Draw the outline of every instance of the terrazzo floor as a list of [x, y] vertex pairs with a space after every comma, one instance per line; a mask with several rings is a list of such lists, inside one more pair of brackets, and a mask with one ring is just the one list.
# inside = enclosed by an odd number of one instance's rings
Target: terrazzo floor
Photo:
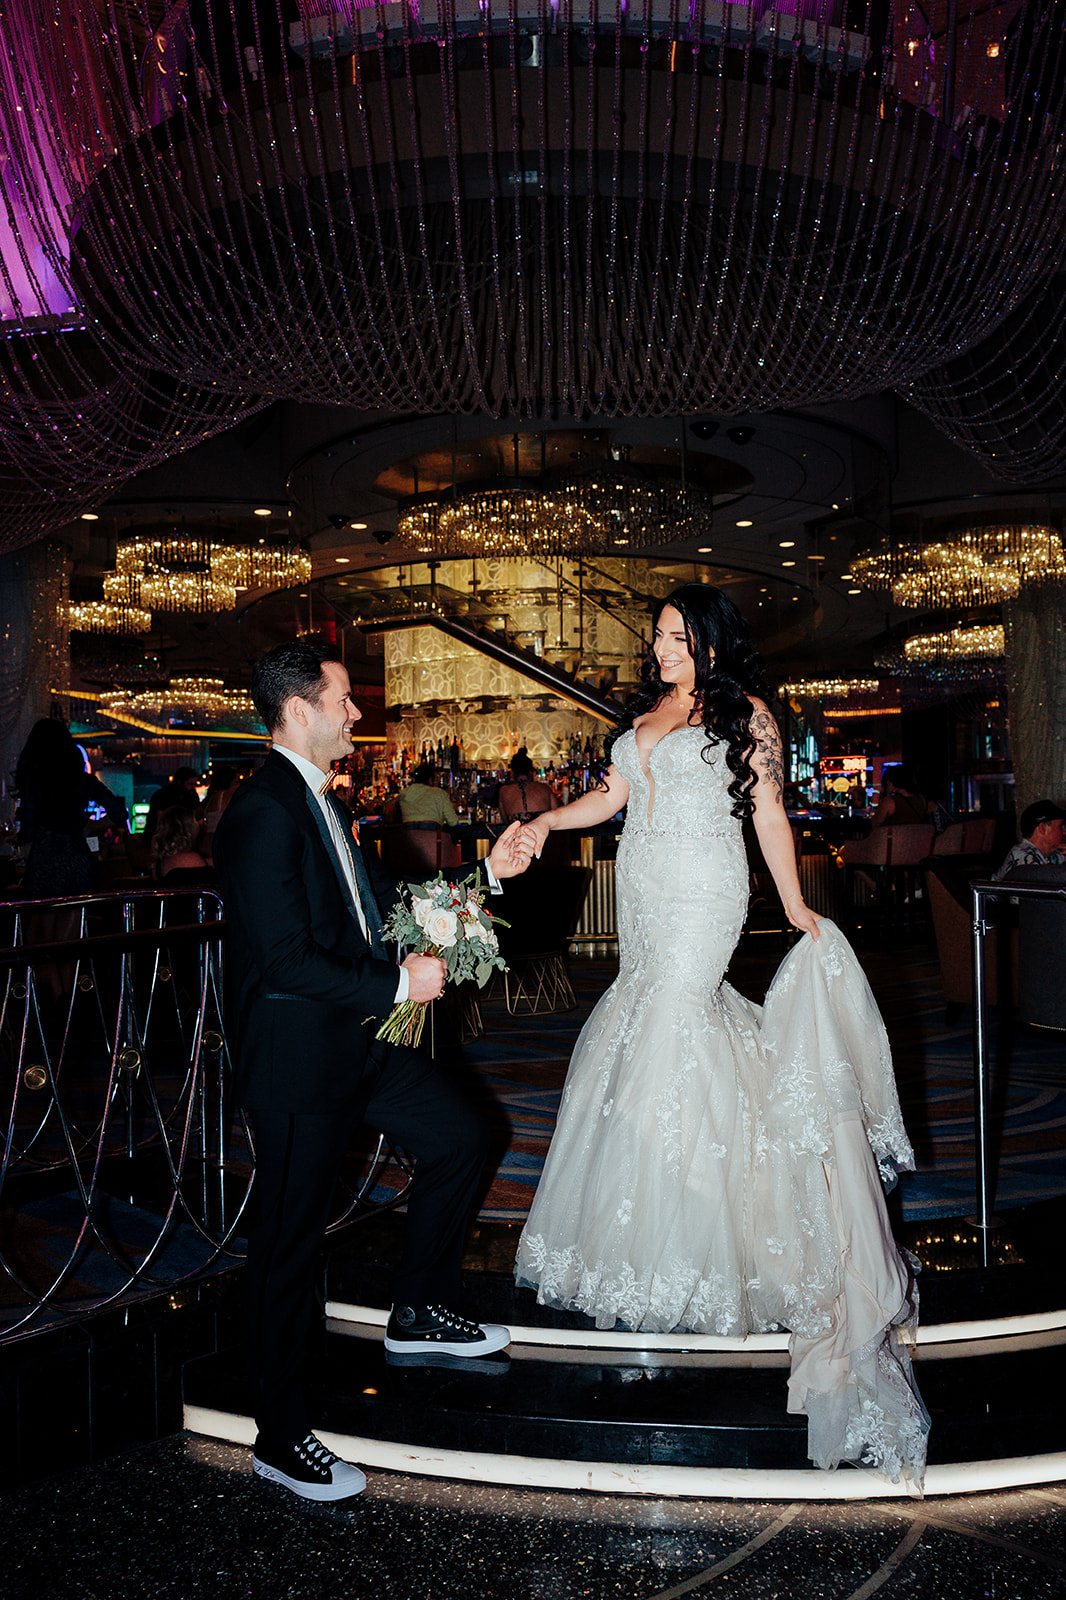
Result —
[[859, 1506], [643, 1500], [496, 1488], [371, 1473], [366, 1494], [336, 1507], [313, 1507], [253, 1478], [248, 1450], [177, 1435], [93, 1467], [66, 1474], [0, 1502], [0, 1593], [11, 1600], [182, 1600], [244, 1600], [543, 1600], [680, 1600], [691, 1595], [723, 1600], [941, 1600], [1061, 1600], [1066, 1594], [1066, 1485], [924, 1502], [905, 1500]]

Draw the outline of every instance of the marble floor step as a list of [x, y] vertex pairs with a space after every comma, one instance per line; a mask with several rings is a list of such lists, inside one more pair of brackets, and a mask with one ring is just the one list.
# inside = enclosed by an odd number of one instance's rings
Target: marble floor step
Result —
[[[446, 1369], [388, 1364], [379, 1329], [331, 1324], [313, 1363], [312, 1411], [317, 1427], [336, 1435], [382, 1441], [406, 1448], [618, 1464], [634, 1463], [792, 1470], [806, 1468], [806, 1421], [786, 1413], [787, 1368], [779, 1361], [748, 1361], [723, 1368], [717, 1357], [632, 1352], [609, 1359], [558, 1351], [546, 1360], [542, 1351], [512, 1347], [512, 1354]], [[1066, 1345], [1058, 1342], [958, 1359], [927, 1351], [916, 1364], [920, 1386], [933, 1420], [929, 1459], [936, 1464], [984, 1461], [1060, 1452], [1066, 1444], [1062, 1396], [1066, 1391]], [[248, 1389], [235, 1354], [193, 1362], [185, 1371], [186, 1415], [249, 1416]]]

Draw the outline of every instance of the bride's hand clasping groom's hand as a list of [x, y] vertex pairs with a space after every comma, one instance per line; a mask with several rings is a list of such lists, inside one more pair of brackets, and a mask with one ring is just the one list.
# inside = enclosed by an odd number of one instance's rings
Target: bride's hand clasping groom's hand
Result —
[[525, 827], [516, 820], [496, 840], [488, 857], [488, 864], [497, 879], [502, 880], [521, 874], [528, 867], [533, 851], [533, 845], [524, 838]]
[[539, 858], [543, 847], [551, 830], [547, 820], [550, 813], [542, 813], [521, 826], [521, 836], [525, 847], [529, 849], [532, 855]]

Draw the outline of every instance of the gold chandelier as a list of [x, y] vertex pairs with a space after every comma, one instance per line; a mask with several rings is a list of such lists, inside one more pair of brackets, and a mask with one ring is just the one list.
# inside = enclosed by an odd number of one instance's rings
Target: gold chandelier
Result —
[[416, 498], [401, 509], [397, 530], [406, 544], [429, 557], [553, 557], [616, 553], [709, 534], [713, 510], [712, 494], [701, 487], [612, 463], [599, 463], [586, 474], [563, 477], [515, 478]]
[[965, 627], [959, 626], [946, 632], [912, 636], [904, 642], [904, 655], [907, 663], [937, 663], [976, 659], [991, 659], [1002, 657], [1005, 652], [1005, 633], [1003, 625], [998, 623]]
[[968, 605], [997, 604], [1016, 598], [1022, 588], [1066, 582], [1066, 562], [1060, 533], [1049, 525], [1011, 524], [969, 529], [943, 540], [922, 545], [909, 544], [852, 559], [850, 573], [862, 585], [874, 591], [889, 593], [897, 605], [914, 608], [949, 608]]
[[310, 556], [295, 548], [269, 544], [264, 538], [253, 544], [229, 544], [186, 530], [149, 537], [138, 537], [120, 542], [116, 551], [116, 570], [104, 579], [104, 598], [112, 604], [142, 606], [154, 611], [203, 613], [233, 610], [239, 590], [263, 588], [279, 589], [307, 582], [311, 572]]
[[111, 604], [93, 601], [94, 602], [69, 603], [66, 608], [66, 620], [71, 631], [84, 633], [130, 635], [150, 632], [152, 624], [151, 613], [147, 610], [127, 604]]
[[876, 692], [880, 686], [880, 679], [832, 679], [824, 680], [810, 679], [781, 685], [781, 694], [797, 698], [811, 698], [820, 699], [846, 697], [853, 694], [870, 693]]
[[227, 689], [221, 678], [193, 677], [173, 678], [165, 688], [147, 688], [134, 693], [116, 689], [101, 696], [102, 709], [114, 719], [159, 732], [190, 722], [199, 724], [222, 725], [230, 729], [262, 733], [262, 723], [248, 694], [242, 690]]

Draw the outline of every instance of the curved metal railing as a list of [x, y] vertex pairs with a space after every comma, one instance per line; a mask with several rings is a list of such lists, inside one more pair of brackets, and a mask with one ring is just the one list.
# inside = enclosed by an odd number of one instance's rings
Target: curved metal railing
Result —
[[989, 918], [990, 904], [1014, 901], [1024, 904], [1056, 901], [1066, 904], [1066, 885], [1008, 881], [980, 881], [971, 883], [972, 911], [975, 1160], [976, 1164], [977, 1208], [975, 1223], [981, 1238], [983, 1267], [990, 1265], [990, 1235], [994, 1225], [995, 1174], [991, 1148], [990, 1116], [991, 1064], [987, 1038], [987, 992], [985, 962], [985, 938], [993, 925]]
[[[254, 1150], [246, 1123], [227, 1093], [230, 1061], [223, 1002], [223, 908], [217, 893], [200, 887], [0, 904], [0, 1075], [7, 1109], [0, 1163], [0, 1344], [150, 1293], [163, 1293], [244, 1258], [243, 1224], [254, 1172]], [[369, 1161], [347, 1187], [331, 1228], [405, 1198], [411, 1170], [381, 1137]], [[401, 1183], [381, 1200], [373, 1194], [391, 1155], [400, 1169]]]

